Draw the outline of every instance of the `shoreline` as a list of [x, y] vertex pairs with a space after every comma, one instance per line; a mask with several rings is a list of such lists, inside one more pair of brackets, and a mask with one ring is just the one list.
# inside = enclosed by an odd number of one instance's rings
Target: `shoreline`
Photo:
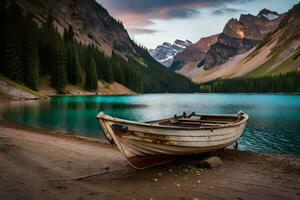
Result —
[[39, 134], [51, 136], [60, 138], [74, 140], [91, 143], [98, 144], [109, 144], [105, 139], [93, 137], [89, 137], [81, 136], [76, 133], [68, 131], [68, 133], [65, 132], [67, 131], [53, 130], [49, 128], [39, 127], [31, 126], [13, 122], [11, 122], [1, 117], [1, 112], [0, 114], [0, 126], [3, 126], [8, 128], [26, 131], [32, 132], [36, 134]]
[[[14, 128], [16, 129], [29, 131], [33, 132], [37, 134], [45, 134], [50, 136], [63, 138], [68, 139], [76, 140], [80, 141], [93, 143], [98, 144], [111, 144], [104, 138], [96, 137], [82, 136], [75, 132], [68, 131], [62, 130], [54, 130], [50, 128], [36, 126], [32, 126], [18, 123], [9, 121], [1, 116], [1, 107], [0, 108], [0, 126], [2, 125], [9, 128]], [[286, 156], [298, 158], [300, 159], [300, 155], [282, 153], [266, 152], [259, 151], [243, 150], [238, 149], [237, 151], [250, 152], [248, 153], [259, 154], [267, 154], [275, 156]], [[1, 106], [1, 101], [0, 100], [0, 104]]]
[[30, 98], [24, 97], [0, 97], [0, 101], [34, 101], [49, 100], [53, 97], [82, 97], [87, 96], [85, 97], [92, 96], [107, 97], [112, 96], [110, 97], [125, 96], [130, 96], [149, 95], [157, 95], [155, 94], [163, 95], [167, 95], [185, 94], [196, 94], [200, 95], [202, 94], [207, 95], [212, 94], [235, 95], [239, 94], [242, 95], [300, 95], [300, 93], [146, 93], [142, 94], [140, 93], [137, 93], [133, 94], [65, 94], [49, 95], [45, 96], [29, 97]]
[[[300, 95], [300, 92], [290, 93], [283, 93], [279, 92], [281, 93], [144, 93], [126, 94], [96, 94], [98, 93], [92, 94], [61, 94], [44, 96], [33, 98], [27, 98], [29, 99], [23, 98], [14, 98], [10, 100], [14, 101], [18, 101], [35, 100], [47, 100], [53, 97], [66, 97], [93, 96], [130, 96], [149, 95], [157, 95], [155, 94], [163, 95], [174, 94], [172, 95], [181, 94], [219, 94], [234, 95], [238, 94], [249, 95]], [[7, 98], [5, 99], [9, 100], [11, 99]]]
[[99, 80], [101, 87], [96, 91], [91, 92], [81, 89], [76, 86], [68, 85], [66, 89], [66, 94], [57, 94], [53, 88], [49, 88], [49, 84], [44, 84], [45, 80], [41, 86], [42, 89], [39, 92], [30, 90], [30, 89], [7, 78], [0, 74], [0, 100], [22, 101], [37, 100], [47, 100], [53, 97], [68, 96], [72, 97], [73, 96], [129, 96], [133, 95], [154, 94], [229, 94], [227, 95], [234, 94], [256, 94], [267, 95], [265, 94], [274, 95], [300, 95], [300, 92], [267, 92], [263, 93], [259, 92], [244, 93], [246, 92], [234, 93], [226, 93], [222, 92], [214, 93], [199, 93], [201, 92], [193, 93], [137, 93], [116, 82], [110, 84], [108, 88], [104, 87], [103, 83]]
[[[56, 132], [42, 128], [30, 127], [0, 120], [0, 195], [5, 199], [27, 198], [32, 199], [81, 199], [152, 199], [203, 199], [203, 193], [206, 199], [281, 199], [296, 199], [300, 197], [300, 158], [295, 156], [263, 153], [244, 151], [226, 150], [225, 154], [220, 155], [224, 165], [214, 169], [205, 169], [194, 167], [200, 158], [196, 156], [181, 158], [171, 163], [142, 170], [136, 170], [129, 166], [124, 157], [119, 153], [115, 147], [100, 139], [93, 139]], [[93, 174], [97, 175], [79, 180], [68, 180], [79, 177]]]

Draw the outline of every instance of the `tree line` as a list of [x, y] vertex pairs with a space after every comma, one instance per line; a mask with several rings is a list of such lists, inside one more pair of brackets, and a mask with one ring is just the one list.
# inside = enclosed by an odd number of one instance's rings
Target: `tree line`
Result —
[[294, 72], [290, 72], [286, 74], [282, 75], [282, 74], [278, 75], [253, 78], [243, 77], [239, 78], [227, 79], [221, 79], [208, 82], [200, 84], [200, 92], [205, 93], [273, 93], [285, 93], [300, 92], [300, 74], [299, 70]]
[[11, 79], [32, 89], [38, 92], [40, 80], [45, 77], [50, 77], [51, 86], [56, 89], [59, 93], [63, 93], [67, 84], [78, 85], [89, 91], [95, 91], [97, 88], [97, 80], [103, 80], [109, 83], [116, 81], [137, 92], [145, 93], [170, 92], [197, 92], [199, 87], [189, 79], [181, 75], [175, 73], [167, 69], [150, 57], [146, 49], [133, 43], [134, 48], [137, 53], [137, 57], [129, 57], [127, 61], [121, 56], [115, 53], [110, 57], [107, 56], [97, 48], [91, 45], [86, 46], [76, 41], [74, 37], [74, 31], [71, 25], [64, 32], [63, 36], [60, 35], [54, 25], [54, 19], [50, 12], [44, 24], [38, 25], [35, 21], [35, 16], [29, 12], [25, 17], [19, 6], [12, 1], [1, 1], [1, 8], [0, 19], [3, 27], [0, 31], [0, 59], [1, 65], [0, 72]]

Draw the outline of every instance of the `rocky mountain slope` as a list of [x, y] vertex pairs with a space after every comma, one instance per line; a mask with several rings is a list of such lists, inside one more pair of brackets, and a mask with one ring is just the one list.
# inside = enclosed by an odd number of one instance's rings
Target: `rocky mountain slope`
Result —
[[192, 78], [196, 82], [203, 82], [221, 78], [231, 78], [245, 76], [250, 77], [254, 77], [277, 74], [284, 73], [292, 71], [299, 70], [299, 61], [298, 57], [300, 41], [299, 38], [299, 5], [297, 5], [287, 13], [279, 15], [278, 13], [264, 9], [256, 16], [250, 15], [241, 15], [240, 20], [231, 19], [226, 25], [223, 31], [218, 37], [217, 42], [211, 46], [202, 62], [203, 66], [195, 65], [184, 65], [178, 72]]
[[245, 15], [241, 15], [239, 20], [235, 19], [231, 19], [225, 26], [223, 32], [219, 35], [218, 40], [214, 45], [212, 45], [207, 54], [204, 63], [204, 69], [212, 69], [215, 65], [219, 65], [225, 63], [229, 58], [234, 56], [245, 52], [249, 50], [263, 40], [266, 35], [273, 32], [278, 26], [282, 18], [283, 17], [278, 17], [271, 20], [264, 16], [272, 15], [273, 12], [269, 11], [268, 13], [265, 8], [256, 16], [249, 14]]
[[184, 50], [176, 55], [172, 64], [171, 68], [174, 70], [179, 70], [182, 66], [187, 65], [193, 65], [195, 66], [200, 60], [200, 62], [205, 58], [206, 54], [209, 49], [211, 45], [217, 42], [218, 34], [202, 38], [197, 42], [184, 49]]
[[191, 74], [192, 79], [197, 82], [204, 82], [220, 78], [225, 79], [239, 77], [259, 77], [273, 75], [285, 74], [289, 72], [300, 71], [300, 4], [295, 6], [287, 13], [283, 16], [276, 30], [267, 36], [255, 46], [248, 51], [230, 58], [227, 62], [218, 65], [208, 70], [203, 68], [195, 70]]
[[280, 15], [280, 14], [274, 11], [271, 11], [265, 8], [261, 10], [258, 15], [260, 18], [265, 18], [269, 20], [273, 20], [279, 17]]
[[[251, 60], [260, 55], [262, 50], [263, 49], [268, 47], [273, 46], [270, 50], [270, 52], [264, 62], [248, 73], [244, 73], [248, 76], [255, 77], [260, 76], [280, 74], [284, 74], [288, 72], [300, 70], [300, 2], [287, 13], [280, 23], [276, 32], [270, 36], [265, 38], [265, 40], [261, 42], [249, 56], [248, 58]], [[234, 75], [229, 76], [239, 76], [239, 74]]]
[[154, 49], [150, 49], [149, 51], [150, 55], [154, 58], [159, 62], [165, 66], [168, 67], [173, 63], [173, 60], [176, 55], [181, 52], [186, 48], [193, 44], [189, 41], [188, 40], [184, 41], [180, 40], [176, 40], [173, 44], [166, 42], [165, 42], [161, 45], [158, 46]]
[[92, 44], [100, 49], [110, 56], [113, 50], [126, 56], [135, 54], [135, 50], [132, 42], [127, 32], [121, 23], [112, 18], [106, 10], [94, 0], [53, 0], [49, 1], [39, 0], [14, 0], [22, 8], [25, 13], [34, 13], [36, 20], [39, 24], [44, 24], [49, 13], [51, 13], [55, 20], [55, 25], [60, 33], [61, 34], [71, 25], [74, 31], [76, 40], [84, 44]]

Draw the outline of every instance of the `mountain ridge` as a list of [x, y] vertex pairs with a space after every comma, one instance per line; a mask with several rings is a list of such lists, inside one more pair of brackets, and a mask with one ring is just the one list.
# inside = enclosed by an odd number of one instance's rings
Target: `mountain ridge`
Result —
[[247, 52], [233, 57], [227, 62], [210, 70], [199, 70], [193, 80], [197, 82], [205, 82], [217, 79], [221, 79], [246, 78], [256, 78], [278, 76], [300, 71], [300, 14], [300, 4], [297, 4], [285, 14], [274, 33], [268, 35], [257, 45]]
[[181, 52], [180, 52], [176, 55], [172, 64], [170, 68], [175, 71], [175, 70], [179, 70], [183, 65], [193, 63], [196, 65], [197, 63], [202, 61], [205, 57], [205, 56], [211, 45], [217, 42], [217, 37], [218, 39], [219, 34], [218, 34], [210, 36], [201, 38], [200, 40], [193, 44], [188, 47]]
[[[241, 15], [240, 19], [231, 19], [224, 28], [223, 33], [220, 34], [216, 43], [211, 46], [202, 63], [202, 67], [196, 64], [183, 66], [178, 72], [191, 78], [196, 82], [205, 82], [217, 79], [228, 79], [240, 77], [247, 77], [252, 78], [264, 76], [277, 75], [299, 70], [299, 56], [297, 57], [300, 47], [299, 24], [300, 18], [296, 12], [300, 12], [299, 7], [299, 3], [286, 13], [281, 14], [266, 9], [262, 9], [257, 16], [252, 15]], [[277, 16], [271, 20], [264, 16], [269, 13]], [[254, 24], [249, 24], [252, 19], [257, 19]], [[214, 64], [211, 65], [204, 65], [210, 62]], [[215, 62], [217, 57], [218, 62]]]
[[204, 68], [207, 69], [213, 68], [215, 65], [219, 65], [225, 63], [229, 58], [234, 56], [245, 52], [249, 50], [263, 40], [266, 35], [275, 31], [280, 22], [283, 17], [279, 17], [273, 20], [262, 18], [258, 15], [256, 16], [249, 14], [242, 14], [239, 19], [240, 20], [234, 19], [229, 20], [225, 26], [223, 31], [220, 35], [217, 42], [213, 45], [211, 47], [206, 56], [204, 64]]
[[155, 49], [149, 49], [149, 52], [152, 57], [162, 64], [167, 67], [170, 67], [176, 55], [181, 52], [186, 48], [193, 44], [189, 41], [188, 40], [184, 41], [182, 40], [176, 39], [173, 44], [166, 42], [165, 41], [162, 45], [158, 45]]
[[[66, 29], [71, 25], [73, 29], [75, 38], [77, 41], [85, 45], [93, 45], [103, 51], [106, 55], [111, 56], [113, 51], [119, 52], [126, 56], [135, 54], [135, 52], [133, 44], [127, 32], [121, 22], [116, 20], [109, 15], [108, 11], [95, 1], [87, 0], [75, 0], [71, 1], [67, 0], [54, 0], [50, 1], [38, 0], [14, 0], [22, 9], [26, 13], [34, 13], [36, 21], [37, 23], [42, 24], [46, 21], [47, 17], [50, 11], [54, 18], [55, 27], [62, 36], [65, 28]], [[122, 53], [117, 49], [122, 47]]]

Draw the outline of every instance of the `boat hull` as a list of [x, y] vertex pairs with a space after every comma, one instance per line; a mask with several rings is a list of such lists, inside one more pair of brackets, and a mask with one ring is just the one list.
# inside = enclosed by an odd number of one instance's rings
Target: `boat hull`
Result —
[[111, 117], [102, 113], [97, 116], [101, 127], [109, 141], [114, 142], [118, 148], [124, 155], [130, 164], [134, 167], [140, 169], [164, 163], [169, 161], [180, 155], [189, 155], [216, 151], [224, 148], [230, 145], [239, 139], [245, 127], [246, 121], [237, 124], [237, 125], [220, 128], [191, 129], [183, 128], [165, 127], [133, 122], [119, 119]]

